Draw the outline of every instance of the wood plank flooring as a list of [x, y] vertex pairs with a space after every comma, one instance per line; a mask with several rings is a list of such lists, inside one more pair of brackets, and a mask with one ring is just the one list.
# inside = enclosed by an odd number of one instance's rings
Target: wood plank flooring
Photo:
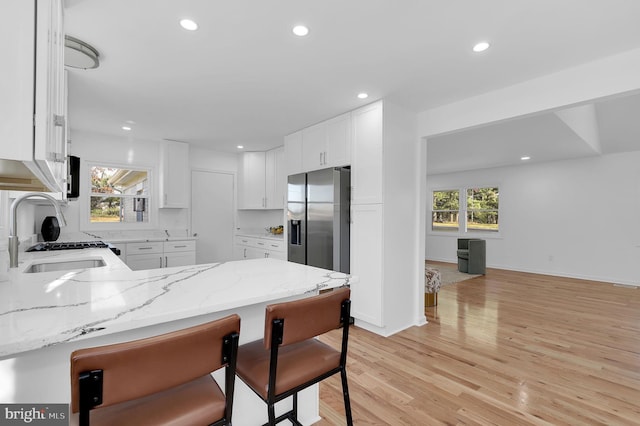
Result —
[[[489, 269], [485, 276], [443, 287], [439, 293], [438, 306], [426, 309], [429, 325], [411, 328], [385, 339], [355, 326], [350, 333], [348, 373], [354, 423], [362, 425], [640, 425], [640, 289], [616, 286], [606, 283]], [[345, 425], [344, 413], [339, 376], [334, 376], [320, 384], [320, 425]], [[338, 331], [321, 337], [324, 341], [337, 346], [340, 338]]]

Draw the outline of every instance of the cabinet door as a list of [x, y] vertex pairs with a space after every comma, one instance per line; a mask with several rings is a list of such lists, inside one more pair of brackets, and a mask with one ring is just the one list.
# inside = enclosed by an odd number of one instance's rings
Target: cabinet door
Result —
[[160, 208], [189, 208], [190, 182], [189, 153], [189, 145], [185, 143], [170, 141], [163, 141], [161, 146], [160, 193]]
[[233, 254], [234, 252], [233, 259], [236, 260], [243, 260], [247, 257], [245, 257], [246, 253], [246, 246], [239, 245], [235, 244], [237, 245], [234, 245], [234, 249]]
[[284, 147], [280, 147], [266, 152], [265, 159], [266, 163], [265, 168], [265, 187], [266, 209], [284, 209], [284, 196], [286, 184], [286, 177], [284, 167]]
[[196, 242], [192, 240], [185, 240], [183, 241], [167, 241], [163, 243], [164, 253], [164, 267], [181, 266], [196, 265]]
[[7, 58], [2, 67], [2, 77], [0, 81], [0, 91], [2, 98], [0, 102], [0, 115], [2, 122], [0, 129], [0, 158], [5, 159], [24, 161], [31, 160], [33, 155], [33, 107], [34, 90], [33, 81], [34, 59], [33, 50], [35, 29], [34, 25], [35, 3], [31, 1], [17, 0], [1, 0], [0, 5], [0, 15], [5, 17], [0, 28], [0, 36], [4, 41], [0, 46], [0, 54], [2, 58]]
[[33, 158], [35, 162], [30, 168], [53, 192], [59, 192], [66, 191], [66, 152], [65, 99], [66, 89], [64, 71], [64, 36], [62, 0], [36, 1], [37, 26], [36, 30], [35, 81], [35, 126]]
[[187, 251], [183, 252], [170, 252], [164, 254], [164, 267], [187, 266], [194, 265], [196, 256], [194, 251]]
[[304, 172], [325, 168], [326, 160], [326, 123], [320, 123], [302, 130], [302, 156], [303, 170]]
[[325, 167], [332, 167], [345, 166], [351, 163], [352, 128], [351, 123], [351, 114], [347, 113], [326, 121], [326, 136]]
[[164, 265], [164, 261], [163, 257], [161, 253], [152, 253], [150, 254], [137, 254], [133, 255], [129, 254], [127, 256], [127, 262], [126, 262], [130, 269], [134, 270], [141, 270], [162, 268]]
[[265, 253], [267, 253], [267, 256], [265, 257], [273, 258], [281, 260], [287, 260], [287, 256], [285, 252], [281, 251], [277, 251], [269, 250]]
[[285, 136], [284, 142], [285, 156], [285, 177], [289, 175], [296, 174], [303, 172], [302, 157], [302, 131], [301, 131]]
[[351, 273], [359, 277], [359, 283], [351, 285], [351, 298], [352, 302], [351, 315], [358, 319], [380, 327], [384, 327], [383, 302], [383, 236], [382, 232], [383, 216], [381, 204], [370, 204], [366, 205], [351, 205], [351, 248], [350, 269]]
[[352, 187], [352, 204], [362, 204], [381, 203], [383, 199], [383, 111], [381, 102], [377, 102], [352, 112], [353, 138], [352, 167], [351, 171]]
[[260, 249], [252, 247], [245, 247], [245, 259], [255, 259], [267, 257], [265, 255], [265, 251], [262, 249]]
[[265, 152], [246, 152], [241, 155], [239, 160], [238, 181], [238, 209], [264, 209], [266, 204], [265, 199]]

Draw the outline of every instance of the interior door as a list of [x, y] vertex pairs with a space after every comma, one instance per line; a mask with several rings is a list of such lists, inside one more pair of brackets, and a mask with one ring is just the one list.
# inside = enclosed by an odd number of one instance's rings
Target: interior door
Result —
[[197, 234], [196, 249], [196, 264], [221, 262], [233, 260], [234, 200], [234, 177], [232, 173], [193, 170], [192, 175], [192, 207], [191, 211], [192, 233]]

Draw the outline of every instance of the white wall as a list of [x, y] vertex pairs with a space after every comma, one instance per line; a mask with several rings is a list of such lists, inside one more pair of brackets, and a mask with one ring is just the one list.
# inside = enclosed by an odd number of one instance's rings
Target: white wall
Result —
[[[70, 154], [81, 158], [81, 178], [86, 175], [86, 162], [100, 162], [122, 164], [149, 168], [153, 169], [153, 183], [152, 194], [158, 194], [158, 178], [160, 155], [160, 142], [139, 140], [127, 135], [120, 137], [87, 132], [73, 131], [70, 149]], [[190, 152], [190, 167], [194, 169], [236, 172], [237, 162], [235, 153], [226, 153], [191, 147]], [[156, 220], [154, 224], [154, 229], [166, 229], [172, 231], [177, 235], [182, 235], [190, 226], [190, 209], [157, 209], [157, 204], [153, 203]], [[87, 203], [86, 195], [83, 195], [88, 189], [84, 180], [81, 185], [81, 197], [74, 201], [70, 201], [64, 212], [69, 226], [61, 230], [61, 234], [71, 234], [79, 232], [81, 228], [80, 223], [81, 218], [80, 211]], [[38, 231], [45, 216], [54, 214], [53, 209], [45, 206], [36, 206], [36, 227]]]
[[[500, 189], [500, 238], [487, 238], [487, 264], [491, 267], [529, 272], [573, 277], [626, 284], [640, 284], [640, 270], [637, 266], [640, 258], [640, 169], [640, 151], [591, 158], [427, 176], [427, 193], [429, 199], [432, 189], [454, 188], [460, 186], [498, 184]], [[456, 235], [443, 235], [430, 232], [430, 203], [427, 212], [426, 259], [456, 262]]]

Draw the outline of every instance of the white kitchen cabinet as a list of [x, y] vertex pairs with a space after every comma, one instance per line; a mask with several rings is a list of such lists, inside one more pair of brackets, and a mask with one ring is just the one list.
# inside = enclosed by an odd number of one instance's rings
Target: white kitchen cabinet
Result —
[[326, 145], [325, 141], [326, 137], [326, 125], [323, 123], [319, 123], [302, 130], [302, 159], [303, 171], [306, 172], [324, 168]]
[[186, 143], [171, 141], [163, 141], [160, 150], [160, 195], [159, 208], [189, 208], [190, 183], [189, 150], [189, 145]]
[[352, 121], [351, 114], [347, 113], [326, 121], [326, 134], [325, 163], [326, 167], [332, 167], [345, 166], [351, 164], [352, 136]]
[[265, 173], [266, 171], [265, 152], [245, 152], [240, 155], [238, 167], [238, 209], [265, 209]]
[[350, 270], [359, 277], [360, 283], [366, 283], [366, 285], [352, 285], [352, 300], [351, 315], [354, 317], [379, 327], [384, 327], [383, 292], [383, 246], [383, 213], [381, 204], [367, 204], [363, 205], [351, 205], [351, 225]]
[[352, 112], [353, 126], [353, 155], [351, 175], [352, 204], [360, 204], [381, 203], [383, 199], [383, 181], [384, 177], [383, 162], [383, 102], [377, 102], [361, 108]]
[[284, 170], [284, 149], [280, 147], [266, 152], [247, 152], [240, 155], [238, 167], [238, 209], [284, 209], [284, 194], [286, 183], [286, 178]]
[[196, 261], [196, 248], [195, 241], [192, 240], [188, 241], [168, 241], [163, 243], [164, 259], [164, 267], [184, 266], [195, 265]]
[[267, 209], [284, 209], [285, 191], [287, 182], [287, 178], [285, 170], [285, 164], [284, 147], [280, 147], [275, 149], [270, 150], [265, 153], [265, 203]]
[[127, 255], [127, 266], [131, 269], [135, 271], [139, 270], [156, 269], [163, 267], [163, 258], [161, 253], [157, 254], [145, 254]]
[[62, 0], [39, 0], [35, 1], [13, 0], [3, 0], [0, 4], [0, 15], [6, 17], [0, 29], [0, 35], [6, 42], [2, 44], [0, 54], [5, 58], [12, 58], [2, 68], [0, 82], [2, 101], [0, 105], [0, 115], [6, 125], [0, 126], [0, 140], [13, 142], [1, 144], [0, 159], [10, 161], [2, 169], [0, 189], [47, 189], [53, 192], [66, 191], [66, 128], [65, 124], [66, 92], [64, 69], [64, 29]]
[[133, 270], [153, 269], [177, 266], [181, 266], [194, 265], [196, 252], [195, 241], [191, 240], [184, 241], [126, 243], [126, 264]]
[[164, 264], [163, 253], [163, 242], [145, 242], [143, 243], [128, 243], [126, 246], [126, 264], [133, 270], [138, 270], [162, 268]]
[[331, 167], [344, 166], [349, 165], [351, 160], [351, 139], [352, 135], [351, 126], [351, 114], [347, 113], [329, 120], [325, 121], [309, 127], [302, 130], [302, 167], [305, 172]]
[[271, 238], [263, 238], [261, 237], [240, 235], [236, 236], [234, 252], [236, 260], [263, 258], [274, 258], [284, 260], [286, 260], [286, 254], [284, 250], [284, 241]]
[[379, 101], [352, 111], [353, 143], [351, 177], [352, 181], [351, 226], [351, 273], [359, 277], [361, 285], [352, 286], [352, 315], [359, 326], [383, 335], [391, 334], [418, 322], [419, 316], [423, 317], [424, 271], [420, 275], [415, 254], [415, 212], [417, 208], [418, 175], [416, 158], [418, 145], [415, 114], [387, 101]]
[[292, 134], [285, 136], [284, 140], [285, 160], [285, 164], [286, 176], [302, 173], [304, 170], [302, 164], [302, 137], [303, 139], [302, 131], [299, 131]]

